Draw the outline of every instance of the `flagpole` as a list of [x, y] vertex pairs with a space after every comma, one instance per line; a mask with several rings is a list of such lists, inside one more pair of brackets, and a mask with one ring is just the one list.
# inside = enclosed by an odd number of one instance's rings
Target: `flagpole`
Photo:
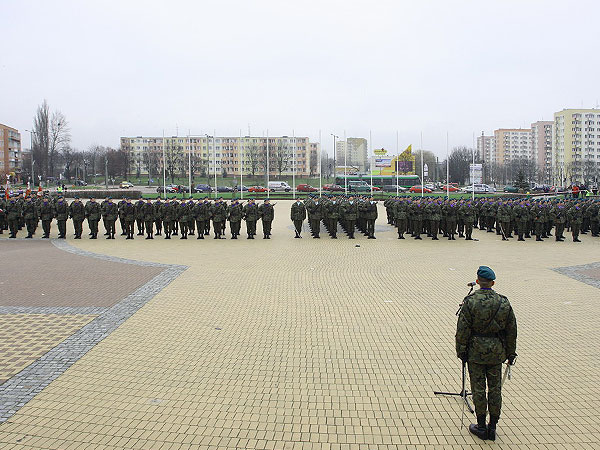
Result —
[[422, 180], [421, 181], [421, 197], [425, 196], [424, 195], [424, 170], [423, 151], [423, 135], [422, 131], [420, 135], [421, 151], [421, 176]]
[[347, 189], [347, 143], [346, 132], [344, 129], [344, 175], [345, 191], [346, 196], [348, 192]]
[[319, 136], [317, 154], [318, 159], [319, 177], [319, 194], [321, 197], [322, 193], [322, 175], [321, 170], [322, 172], [322, 166], [321, 145], [321, 130], [319, 130]]
[[447, 199], [449, 199], [449, 186], [450, 182], [449, 177], [449, 135], [447, 130], [447, 159], [446, 181]]
[[293, 143], [292, 141], [293, 147], [292, 145], [293, 153], [293, 196], [294, 200], [296, 197], [296, 193], [295, 186], [296, 186], [295, 181], [295, 175], [297, 167], [296, 156], [297, 158], [296, 149], [297, 151], [296, 145], [295, 134], [295, 130], [293, 130]]
[[166, 167], [165, 146], [165, 141], [164, 128], [163, 130], [162, 148], [163, 152], [163, 199], [167, 200], [166, 199]]
[[215, 194], [215, 199], [217, 199], [218, 198], [217, 179], [216, 154], [215, 141], [216, 134], [216, 130], [214, 128], [213, 133], [213, 156], [214, 174]]
[[[369, 131], [369, 148], [370, 146], [369, 153], [369, 157], [372, 158], [373, 151], [372, 144], [372, 133], [370, 129]], [[371, 196], [373, 196], [373, 167], [370, 167], [370, 178], [371, 192]]]
[[[473, 142], [472, 163], [472, 200], [474, 200], [474, 190], [475, 180], [474, 176], [475, 170], [475, 134], [473, 131]], [[484, 149], [484, 141], [482, 137], [482, 149]]]
[[270, 179], [269, 168], [269, 161], [270, 157], [269, 150], [269, 131], [267, 128], [267, 134], [266, 139], [267, 137], [266, 155], [267, 161], [266, 161], [267, 181], [267, 187], [266, 185], [267, 191], [267, 198], [270, 198], [269, 179]]
[[240, 199], [243, 199], [243, 158], [244, 158], [242, 142], [242, 131], [240, 128], [240, 139], [238, 148], [239, 152], [240, 164], [240, 183], [239, 189], [240, 195]]
[[188, 134], [187, 138], [188, 142], [188, 162], [189, 174], [188, 178], [189, 184], [189, 196], [191, 199], [192, 195], [192, 185], [191, 164], [191, 151], [192, 151], [191, 147], [190, 130], [188, 130]]
[[397, 130], [396, 135], [396, 144], [397, 154], [395, 167], [396, 177], [396, 196], [399, 196], [399, 178], [398, 173], [399, 153], [399, 134]]

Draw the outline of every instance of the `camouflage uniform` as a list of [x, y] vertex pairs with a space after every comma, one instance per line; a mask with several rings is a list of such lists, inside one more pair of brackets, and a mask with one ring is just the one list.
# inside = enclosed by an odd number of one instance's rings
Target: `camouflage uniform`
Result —
[[[486, 409], [490, 414], [490, 421], [494, 423], [494, 428], [500, 416], [502, 399], [501, 390], [502, 363], [508, 359], [512, 360], [516, 355], [517, 322], [513, 311], [507, 298], [497, 293], [490, 288], [481, 288], [465, 298], [460, 313], [457, 325], [456, 338], [456, 348], [457, 356], [464, 361], [468, 361], [468, 367], [475, 410], [479, 424], [482, 418], [485, 425]], [[488, 392], [486, 400], [486, 382], [487, 381]]]

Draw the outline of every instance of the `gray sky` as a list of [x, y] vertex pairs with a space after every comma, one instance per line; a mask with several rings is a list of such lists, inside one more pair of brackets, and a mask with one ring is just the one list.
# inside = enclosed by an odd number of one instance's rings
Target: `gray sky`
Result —
[[372, 129], [374, 149], [382, 146], [395, 151], [398, 130], [401, 149], [412, 143], [418, 149], [421, 131], [425, 148], [445, 157], [447, 131], [451, 146], [472, 144], [474, 134], [502, 127], [528, 127], [532, 121], [552, 118], [552, 113], [567, 107], [594, 107], [600, 98], [598, 45], [600, 3], [593, 1], [520, 0], [484, 1], [297, 1], [116, 1], [4, 0], [0, 1], [2, 55], [0, 59], [0, 122], [19, 128], [28, 147], [25, 129], [30, 128], [37, 105], [46, 98], [51, 108], [64, 112], [70, 124], [74, 147], [84, 149], [93, 144], [119, 146], [119, 136], [176, 134], [215, 132], [219, 135], [247, 134], [249, 124], [252, 134], [305, 135], [316, 140], [321, 129], [324, 149], [331, 151], [331, 134], [366, 137]]

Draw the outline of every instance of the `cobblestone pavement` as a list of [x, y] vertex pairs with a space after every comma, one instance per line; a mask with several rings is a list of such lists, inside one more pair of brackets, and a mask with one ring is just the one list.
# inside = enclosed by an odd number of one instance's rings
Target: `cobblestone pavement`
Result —
[[[311, 449], [488, 448], [599, 448], [596, 430], [600, 429], [600, 335], [597, 318], [600, 313], [600, 292], [594, 283], [600, 258], [600, 239], [583, 236], [582, 243], [545, 241], [503, 242], [494, 234], [476, 231], [477, 241], [398, 241], [381, 208], [376, 240], [338, 238], [294, 239], [289, 220], [289, 202], [278, 202], [272, 240], [198, 240], [68, 241], [81, 250], [128, 259], [190, 267], [0, 426], [2, 448], [87, 449]], [[462, 427], [460, 398], [433, 396], [433, 390], [460, 390], [460, 363], [454, 352], [455, 311], [480, 263], [490, 265], [498, 275], [496, 289], [509, 297], [519, 321], [518, 362], [504, 388], [504, 404], [496, 443], [482, 442], [470, 436], [465, 426], [475, 418], [467, 413]]]

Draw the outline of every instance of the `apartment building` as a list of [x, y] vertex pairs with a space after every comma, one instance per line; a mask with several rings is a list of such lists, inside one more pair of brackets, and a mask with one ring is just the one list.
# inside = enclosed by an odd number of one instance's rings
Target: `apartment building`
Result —
[[21, 136], [18, 130], [3, 124], [0, 124], [0, 174], [19, 173], [21, 169], [22, 154], [21, 143]]
[[368, 170], [369, 159], [368, 154], [368, 141], [364, 138], [347, 138], [346, 141], [336, 141], [336, 166], [343, 166], [345, 165], [358, 167], [359, 173], [366, 173]]
[[495, 161], [495, 136], [488, 136], [482, 135], [477, 138], [477, 149], [478, 155], [482, 158], [484, 163], [490, 163]]
[[541, 175], [544, 183], [551, 183], [552, 169], [552, 149], [553, 129], [554, 121], [538, 121], [531, 124], [531, 133], [532, 151], [537, 162], [537, 165]]
[[532, 148], [532, 129], [497, 129], [494, 133], [495, 146], [494, 153], [494, 159], [497, 164], [505, 164], [513, 160], [524, 159], [535, 160], [535, 155]]
[[597, 182], [600, 175], [600, 109], [564, 109], [554, 114], [552, 149], [552, 156], [553, 176], [557, 183], [564, 184]]
[[[208, 174], [212, 174], [245, 175], [264, 173], [268, 165], [270, 175], [286, 175], [309, 176], [311, 155], [319, 154], [320, 147], [318, 143], [311, 143], [308, 137], [292, 137], [288, 136], [262, 137], [245, 136], [241, 137], [204, 136], [139, 137], [121, 137], [121, 149], [130, 154], [131, 173], [148, 174], [151, 169], [151, 159], [155, 160], [157, 165], [162, 172], [163, 156], [163, 146], [168, 165], [172, 164], [177, 166], [177, 172], [186, 172], [191, 158], [196, 175], [204, 171]], [[269, 156], [267, 165], [267, 153]]]

